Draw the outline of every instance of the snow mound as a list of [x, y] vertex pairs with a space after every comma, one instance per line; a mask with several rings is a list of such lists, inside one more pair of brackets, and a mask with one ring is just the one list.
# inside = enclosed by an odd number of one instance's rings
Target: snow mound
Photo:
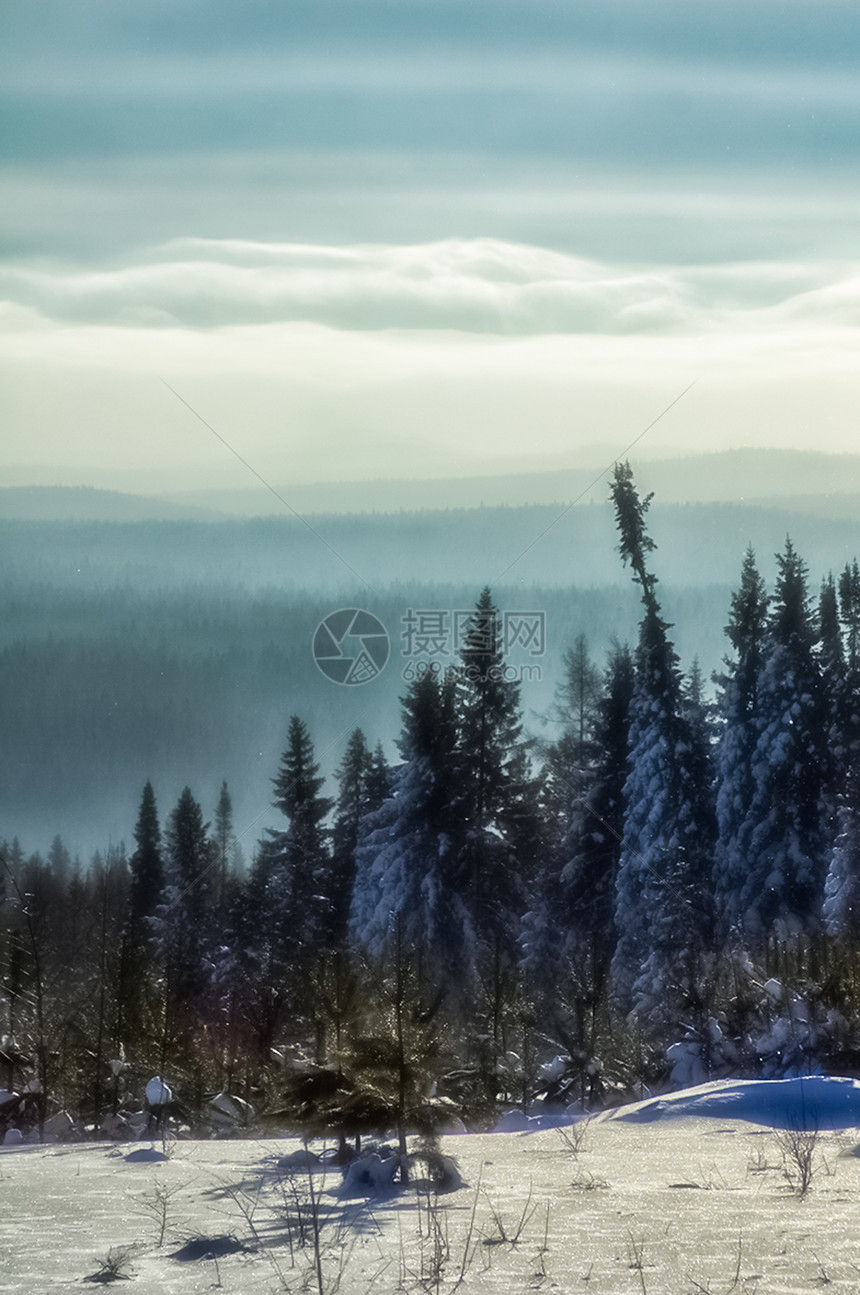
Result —
[[127, 1154], [124, 1158], [127, 1163], [158, 1163], [167, 1161], [168, 1156], [154, 1148], [139, 1148]]
[[383, 1158], [375, 1151], [353, 1160], [346, 1170], [341, 1189], [344, 1194], [363, 1194], [369, 1191], [386, 1191], [392, 1188], [395, 1175], [400, 1166], [399, 1156], [392, 1154]]
[[852, 1079], [822, 1076], [808, 1076], [781, 1080], [719, 1080], [626, 1106], [600, 1117], [642, 1123], [665, 1119], [692, 1118], [736, 1119], [776, 1128], [787, 1128], [831, 1130], [860, 1127], [860, 1082]]

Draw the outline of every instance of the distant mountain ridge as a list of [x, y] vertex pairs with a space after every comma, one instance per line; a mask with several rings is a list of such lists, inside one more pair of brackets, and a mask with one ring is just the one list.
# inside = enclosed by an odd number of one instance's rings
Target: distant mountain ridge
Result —
[[[179, 490], [145, 495], [87, 487], [20, 486], [0, 488], [0, 518], [44, 520], [210, 520], [283, 514], [336, 514], [393, 513], [539, 504], [606, 503], [612, 460], [603, 469], [592, 466], [549, 471], [421, 480], [387, 479], [325, 483], [292, 483], [272, 480], [272, 491], [259, 485], [220, 489]], [[711, 453], [659, 459], [630, 457], [640, 491], [655, 493], [657, 504], [741, 502], [792, 510], [797, 499], [799, 511], [827, 516], [852, 517], [851, 495], [860, 496], [860, 455], [822, 453], [811, 451], [744, 448]]]
[[86, 486], [13, 486], [0, 488], [0, 518], [8, 520], [55, 521], [98, 521], [121, 522], [196, 520], [203, 521], [220, 521], [230, 514], [220, 514], [203, 506]]
[[[603, 465], [550, 471], [425, 480], [381, 479], [359, 482], [278, 485], [278, 492], [299, 512], [329, 513], [388, 512], [541, 504], [604, 503], [608, 498], [613, 459]], [[641, 492], [654, 492], [660, 503], [762, 502], [773, 497], [785, 503], [796, 496], [860, 494], [860, 455], [832, 455], [811, 451], [779, 450], [749, 448], [663, 459], [629, 457]], [[230, 490], [187, 491], [163, 496], [224, 512], [252, 515], [277, 511], [278, 504], [271, 494], [261, 488]]]

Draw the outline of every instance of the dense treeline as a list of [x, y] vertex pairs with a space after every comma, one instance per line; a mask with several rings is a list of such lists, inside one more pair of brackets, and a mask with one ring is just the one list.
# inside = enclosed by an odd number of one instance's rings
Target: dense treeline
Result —
[[777, 557], [775, 586], [768, 592], [750, 548], [728, 611], [727, 654], [710, 703], [697, 667], [684, 676], [659, 596], [647, 511], [626, 465], [617, 466], [612, 489], [620, 552], [640, 593], [640, 624], [634, 649], [616, 644], [599, 669], [582, 635], [569, 648], [556, 704], [560, 737], [542, 747], [524, 734], [519, 683], [506, 672], [498, 609], [489, 588], [480, 593], [456, 662], [416, 672], [403, 697], [397, 763], [356, 727], [345, 746], [329, 798], [308, 724], [294, 714], [272, 788], [280, 824], [264, 831], [246, 868], [236, 838], [229, 787], [224, 782], [210, 824], [188, 786], [162, 822], [151, 782], [143, 788], [129, 857], [115, 849], [76, 869], [58, 837], [45, 860], [6, 842], [2, 880], [3, 1048], [9, 1086], [30, 1079], [40, 1115], [59, 1099], [96, 1119], [153, 1073], [169, 1074], [188, 1108], [224, 1088], [307, 1124], [349, 1130], [430, 1125], [453, 1105], [474, 1120], [490, 1119], [501, 1102], [607, 1100], [641, 1082], [689, 1082], [730, 1073], [785, 1074], [820, 1067], [851, 1071], [860, 1059], [858, 988], [860, 915], [860, 571], [855, 560], [811, 596], [806, 566], [789, 538]]

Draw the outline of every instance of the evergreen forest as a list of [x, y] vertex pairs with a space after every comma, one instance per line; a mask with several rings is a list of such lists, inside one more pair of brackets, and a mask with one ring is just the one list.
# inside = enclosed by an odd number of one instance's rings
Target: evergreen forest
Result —
[[[152, 780], [137, 788], [131, 847], [110, 846], [81, 868], [57, 835], [46, 854], [28, 854], [17, 837], [2, 842], [0, 884], [0, 1086], [29, 1093], [32, 1123], [63, 1107], [95, 1127], [139, 1099], [150, 1076], [164, 1076], [188, 1120], [215, 1093], [232, 1093], [265, 1115], [311, 1132], [431, 1131], [457, 1115], [473, 1127], [490, 1127], [504, 1107], [600, 1106], [659, 1088], [733, 1075], [860, 1074], [860, 570], [855, 558], [813, 588], [803, 556], [787, 537], [768, 585], [750, 546], [726, 610], [723, 664], [709, 680], [697, 665], [683, 672], [658, 580], [660, 553], [649, 528], [651, 497], [639, 494], [629, 464], [617, 464], [611, 486], [617, 553], [637, 597], [633, 642], [594, 645], [581, 633], [566, 648], [548, 737], [529, 735], [519, 682], [506, 671], [498, 605], [489, 585], [477, 595], [456, 660], [415, 672], [400, 701], [396, 758], [391, 760], [369, 713], [347, 736], [333, 778], [325, 777], [314, 727], [297, 707], [260, 795], [278, 815], [252, 842], [238, 839], [230, 786], [224, 780], [210, 816], [191, 785], [165, 807]], [[176, 714], [171, 722], [194, 733], [194, 715]]]

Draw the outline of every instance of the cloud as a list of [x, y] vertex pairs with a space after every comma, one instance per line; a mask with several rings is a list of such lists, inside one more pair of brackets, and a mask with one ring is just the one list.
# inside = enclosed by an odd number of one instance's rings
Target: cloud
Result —
[[845, 263], [757, 263], [706, 268], [608, 265], [546, 249], [487, 239], [454, 239], [414, 246], [382, 245], [324, 246], [194, 238], [175, 241], [139, 257], [137, 264], [106, 268], [8, 266], [0, 269], [0, 295], [32, 317], [61, 324], [136, 329], [204, 330], [302, 324], [366, 334], [386, 330], [516, 337], [552, 335], [695, 335], [746, 334], [807, 324], [856, 328], [859, 278], [856, 265]]
[[3, 275], [7, 302], [0, 315], [0, 370], [8, 398], [6, 461], [63, 464], [73, 452], [78, 480], [90, 473], [156, 473], [173, 485], [243, 472], [218, 439], [163, 384], [169, 385], [268, 480], [316, 480], [362, 476], [455, 475], [492, 460], [502, 470], [526, 457], [575, 456], [577, 447], [603, 442], [614, 456], [694, 379], [700, 380], [691, 395], [660, 426], [660, 442], [686, 449], [757, 443], [851, 449], [855, 435], [846, 415], [860, 396], [856, 359], [860, 316], [860, 277], [856, 263], [805, 260], [696, 267], [614, 265], [498, 240], [452, 240], [423, 245], [319, 245], [185, 239], [152, 249], [131, 266], [100, 268], [18, 266]]

